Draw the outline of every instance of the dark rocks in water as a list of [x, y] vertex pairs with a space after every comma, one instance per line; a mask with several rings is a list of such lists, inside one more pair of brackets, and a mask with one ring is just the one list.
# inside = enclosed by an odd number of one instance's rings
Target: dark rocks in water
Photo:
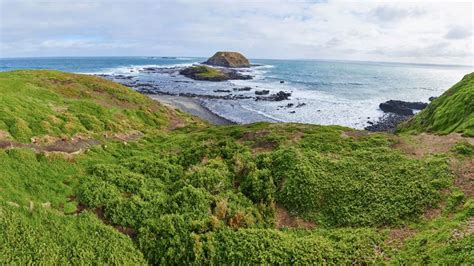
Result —
[[288, 93], [283, 91], [279, 91], [278, 93], [267, 96], [258, 96], [254, 99], [257, 101], [278, 101], [289, 100], [289, 98], [291, 95], [291, 93]]
[[230, 90], [216, 89], [218, 90], [214, 90], [214, 92], [222, 92], [227, 93], [232, 92]]
[[205, 62], [203, 63], [205, 64], [224, 67], [235, 68], [250, 67], [250, 64], [247, 58], [246, 58], [241, 54], [237, 52], [220, 51], [216, 53]]
[[255, 91], [255, 94], [258, 95], [267, 95], [271, 92], [268, 90], [261, 90], [259, 91]]
[[281, 84], [285, 82], [284, 81], [280, 81]]
[[242, 88], [233, 88], [234, 91], [249, 91], [253, 89], [250, 87], [244, 87]]
[[162, 93], [160, 92], [154, 88], [140, 87], [142, 88], [137, 88], [136, 90], [141, 93], [146, 94], [158, 94]]
[[430, 99], [429, 100], [430, 102], [438, 98], [439, 97], [433, 96], [428, 98]]
[[160, 70], [160, 68], [156, 67], [146, 67], [141, 70], [139, 71], [144, 72], [156, 72]]
[[289, 108], [293, 107], [295, 105], [292, 103], [288, 103], [286, 107]]
[[302, 107], [306, 105], [306, 103], [298, 103], [296, 107], [297, 108], [298, 108]]
[[112, 77], [115, 79], [132, 79], [135, 77], [131, 76], [120, 75], [116, 75]]
[[279, 91], [276, 95], [275, 93], [275, 101], [289, 100], [289, 98], [291, 95], [291, 93], [288, 93], [283, 91]]
[[152, 87], [155, 85], [148, 83], [138, 83], [133, 86], [135, 87]]
[[192, 79], [197, 80], [215, 81], [238, 80], [245, 80], [252, 79], [252, 77], [248, 75], [243, 75], [238, 72], [234, 70], [228, 69], [225, 70], [206, 66], [193, 66], [186, 68], [179, 71], [180, 74]]
[[381, 110], [387, 113], [388, 112], [393, 113], [404, 116], [411, 115], [415, 114], [413, 112], [414, 109], [419, 110], [426, 108], [427, 104], [428, 103], [418, 102], [408, 102], [396, 100], [390, 100], [388, 101], [379, 105], [379, 106]]
[[249, 99], [253, 98], [251, 96], [239, 95], [234, 95], [230, 94], [222, 96], [220, 95], [204, 95], [192, 93], [179, 93], [178, 96], [189, 97], [193, 98], [210, 99], [215, 99], [232, 100]]
[[113, 75], [105, 74], [95, 74], [95, 76], [106, 78], [111, 78], [112, 76]]
[[172, 82], [179, 83], [193, 83], [193, 81], [181, 80], [175, 80]]
[[224, 71], [225, 75], [226, 75], [228, 80], [248, 80], [252, 79], [252, 76], [248, 75], [244, 75], [234, 70], [228, 70]]
[[410, 119], [414, 115], [401, 115], [393, 113], [388, 113], [383, 116], [377, 121], [368, 121], [369, 126], [365, 127], [365, 130], [370, 131], [377, 132], [375, 131], [388, 132], [395, 132], [397, 125], [401, 123]]
[[297, 112], [295, 111], [290, 111], [289, 113], [293, 114]]

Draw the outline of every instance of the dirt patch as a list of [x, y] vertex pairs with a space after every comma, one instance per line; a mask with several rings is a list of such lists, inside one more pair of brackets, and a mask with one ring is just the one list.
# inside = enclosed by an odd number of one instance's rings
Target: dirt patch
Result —
[[467, 158], [463, 160], [451, 160], [451, 168], [456, 178], [453, 184], [462, 190], [466, 198], [474, 197], [474, 158]]
[[468, 220], [468, 224], [465, 230], [465, 232], [466, 234], [470, 234], [474, 232], [474, 217], [470, 217], [469, 222]]
[[177, 129], [185, 127], [186, 125], [185, 121], [178, 116], [175, 112], [170, 109], [167, 109], [170, 111], [168, 112], [169, 118], [169, 124], [167, 129], [168, 131], [172, 131]]
[[252, 151], [254, 154], [262, 152], [266, 152], [271, 151], [278, 147], [278, 143], [274, 141], [258, 141], [252, 145]]
[[341, 133], [341, 137], [344, 138], [349, 138], [358, 139], [369, 135], [369, 133], [368, 131], [356, 130], [352, 130], [350, 131], [345, 131]]
[[409, 155], [419, 158], [431, 154], [449, 152], [454, 145], [458, 142], [463, 140], [468, 142], [474, 146], [474, 138], [470, 138], [462, 137], [461, 134], [455, 133], [443, 136], [436, 135], [423, 133], [422, 134], [410, 136], [406, 139], [398, 138], [398, 142], [391, 147], [397, 149]]
[[400, 228], [392, 229], [389, 234], [388, 239], [387, 237], [386, 243], [390, 246], [396, 247], [400, 248], [403, 244], [405, 240], [415, 235], [416, 234], [416, 230], [409, 228], [405, 226], [406, 227]]
[[312, 222], [301, 220], [303, 219], [293, 216], [291, 216], [288, 212], [283, 206], [277, 205], [275, 210], [276, 214], [276, 226], [278, 229], [285, 228], [297, 228], [312, 229], [316, 227], [316, 224]]
[[291, 140], [294, 142], [298, 142], [302, 140], [305, 134], [302, 132], [297, 132], [295, 133], [291, 136]]
[[[46, 144], [44, 144], [36, 138], [32, 138], [33, 143], [29, 144], [19, 143], [15, 141], [9, 140], [0, 140], [0, 149], [28, 148], [32, 149], [37, 153], [43, 152], [48, 155], [57, 153], [61, 154], [72, 155], [78, 154], [85, 150], [95, 146], [103, 144], [101, 141], [95, 139], [87, 138], [83, 136], [78, 135], [69, 139], [65, 138], [61, 139], [53, 137], [49, 138]], [[128, 141], [133, 141], [138, 139], [142, 137], [143, 133], [136, 131], [126, 133], [118, 133], [107, 139], [111, 140]], [[51, 141], [51, 143], [47, 143]]]
[[264, 131], [248, 132], [244, 133], [241, 139], [245, 141], [254, 141], [263, 137], [267, 136], [270, 132], [265, 130]]
[[442, 208], [428, 208], [423, 215], [427, 220], [431, 220], [441, 216], [442, 212]]
[[41, 147], [35, 147], [41, 151], [52, 152], [74, 153], [75, 153], [93, 146], [101, 144], [101, 142], [97, 140], [91, 139], [84, 140], [82, 139], [77, 139], [79, 140], [75, 140], [69, 141], [61, 140], [49, 145]]
[[132, 131], [134, 132], [124, 133], [118, 133], [114, 134], [114, 139], [116, 139], [120, 141], [133, 141], [138, 139], [142, 137], [143, 137], [144, 134], [142, 132], [138, 131]]
[[11, 139], [11, 134], [10, 136], [9, 132], [2, 130], [0, 130], [0, 140], [7, 140]]
[[119, 225], [115, 225], [114, 228], [123, 234], [127, 235], [132, 238], [136, 238], [137, 234], [138, 235], [137, 231], [132, 228], [126, 227]]

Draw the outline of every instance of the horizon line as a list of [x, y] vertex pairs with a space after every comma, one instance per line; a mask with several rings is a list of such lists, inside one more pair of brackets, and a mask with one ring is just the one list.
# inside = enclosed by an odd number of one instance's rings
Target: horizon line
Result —
[[[418, 63], [398, 61], [388, 61], [366, 60], [344, 59], [332, 59], [310, 58], [248, 58], [251, 60], [284, 60], [289, 61], [293, 60], [310, 61], [328, 61], [351, 62], [376, 63], [401, 64], [415, 65], [436, 66], [466, 67], [474, 68], [474, 64], [469, 65], [457, 64], [430, 63]], [[150, 57], [173, 58], [182, 58], [186, 57], [193, 58], [209, 58], [205, 56], [193, 56], [159, 55], [86, 55], [82, 56], [68, 55], [62, 55], [60, 56], [24, 56], [2, 57], [0, 55], [0, 60], [9, 59], [30, 59], [53, 58], [101, 58], [134, 57]]]

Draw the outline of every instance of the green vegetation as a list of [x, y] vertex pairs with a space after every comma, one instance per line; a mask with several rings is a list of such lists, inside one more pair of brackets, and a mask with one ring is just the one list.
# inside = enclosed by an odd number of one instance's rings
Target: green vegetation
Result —
[[448, 90], [442, 95], [431, 102], [426, 109], [421, 112], [399, 128], [402, 131], [420, 132], [425, 131], [440, 134], [448, 134], [452, 132], [457, 132], [469, 137], [474, 137], [474, 73], [465, 75], [463, 79]]
[[33, 136], [40, 139], [45, 136], [59, 138], [71, 137], [80, 133], [84, 136], [97, 138], [101, 136], [134, 131], [154, 131], [168, 125], [170, 119], [168, 110], [154, 101], [116, 83], [92, 76], [69, 74], [56, 71], [15, 71], [0, 73], [0, 136], [7, 135], [17, 141], [29, 143]]
[[195, 74], [199, 77], [204, 78], [211, 78], [220, 77], [224, 76], [221, 71], [218, 70], [218, 69], [206, 66], [195, 66], [191, 68], [198, 74]]
[[198, 66], [192, 66], [180, 71], [180, 74], [184, 75], [190, 78], [197, 80], [198, 80], [221, 81], [230, 79], [229, 78], [227, 74], [216, 68], [207, 66], [200, 65]]
[[[73, 137], [79, 134], [102, 139], [102, 143], [77, 154], [53, 153], [33, 150], [28, 148], [0, 149], [0, 264], [18, 263], [61, 264], [255, 264], [404, 264], [421, 263], [472, 264], [474, 260], [472, 249], [473, 237], [468, 224], [474, 215], [473, 202], [461, 187], [456, 187], [449, 163], [450, 157], [457, 156], [468, 160], [471, 147], [462, 141], [446, 153], [416, 158], [393, 148], [397, 141], [396, 135], [372, 134], [336, 126], [260, 123], [242, 126], [209, 126], [156, 104], [124, 87], [93, 77], [46, 71], [14, 71], [0, 74], [0, 95], [8, 95], [8, 103], [2, 114], [21, 119], [29, 130], [21, 130], [23, 137], [7, 126], [0, 138], [28, 143], [30, 138]], [[78, 131], [69, 131], [54, 125], [48, 133], [35, 128], [43, 114], [32, 112], [41, 109], [59, 117], [47, 102], [68, 107], [69, 116], [74, 117], [88, 113], [99, 121], [105, 121], [118, 127], [88, 127], [78, 118], [73, 122]], [[123, 134], [131, 130], [140, 131], [142, 137], [132, 141], [104, 138], [102, 134]], [[80, 111], [70, 107], [77, 101], [94, 106], [93, 111], [108, 106], [96, 114], [81, 105]], [[68, 81], [69, 89], [51, 85], [58, 77]], [[91, 93], [92, 89], [111, 95], [121, 95], [122, 101]], [[178, 129], [171, 127], [174, 118], [185, 122], [186, 126]], [[137, 115], [141, 103], [149, 106], [149, 113]], [[80, 98], [72, 91], [91, 92], [89, 98]], [[425, 213], [440, 209], [438, 216], [427, 219]], [[26, 95], [30, 105], [14, 107]], [[119, 120], [114, 120], [115, 113], [130, 123], [121, 125]], [[13, 85], [23, 89], [15, 95]], [[39, 95], [32, 98], [29, 88]]]

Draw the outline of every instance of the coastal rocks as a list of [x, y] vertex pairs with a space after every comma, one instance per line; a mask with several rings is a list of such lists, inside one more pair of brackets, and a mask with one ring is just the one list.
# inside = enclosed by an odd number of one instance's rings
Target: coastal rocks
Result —
[[197, 80], [215, 81], [238, 80], [245, 80], [252, 79], [252, 77], [248, 75], [243, 75], [234, 70], [227, 69], [227, 70], [209, 67], [207, 66], [193, 66], [186, 68], [179, 71], [180, 74], [192, 79]]
[[380, 109], [386, 113], [392, 113], [403, 116], [409, 116], [414, 114], [412, 110], [421, 110], [427, 107], [427, 103], [419, 102], [408, 102], [396, 100], [390, 100], [388, 101], [379, 105]]
[[233, 88], [234, 91], [249, 91], [253, 89], [250, 87], [244, 87], [242, 88]]
[[218, 89], [216, 90], [214, 90], [214, 92], [223, 93], [230, 93], [231, 91], [230, 90]]
[[258, 96], [254, 99], [257, 101], [278, 101], [289, 100], [289, 98], [291, 95], [292, 94], [287, 92], [281, 91], [277, 92], [279, 93], [268, 95], [270, 96]]
[[377, 132], [395, 132], [397, 125], [405, 121], [409, 120], [412, 116], [413, 115], [400, 115], [392, 113], [388, 113], [381, 117], [378, 121], [372, 122], [373, 121], [368, 121], [369, 126], [365, 127], [364, 129], [368, 131]]
[[232, 68], [237, 68], [250, 67], [250, 63], [247, 58], [246, 58], [241, 54], [237, 52], [220, 51], [216, 53], [203, 64]]
[[255, 94], [258, 95], [267, 95], [271, 92], [268, 90], [261, 90], [259, 91], [255, 91]]
[[430, 102], [438, 98], [439, 97], [433, 96], [431, 98], [430, 96], [428, 100], [430, 101]]

